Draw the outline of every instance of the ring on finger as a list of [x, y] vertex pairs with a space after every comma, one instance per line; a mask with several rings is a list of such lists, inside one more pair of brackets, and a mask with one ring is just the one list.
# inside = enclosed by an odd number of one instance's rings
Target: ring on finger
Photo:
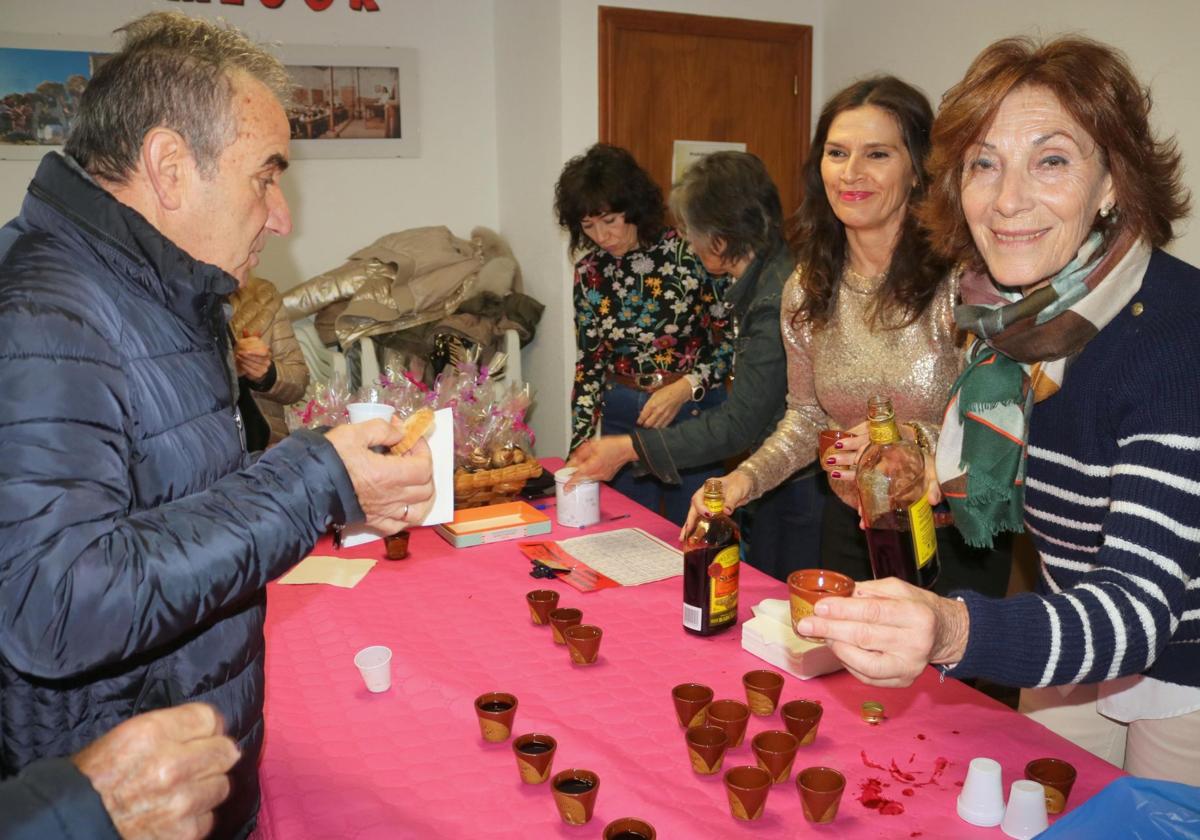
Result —
[[408, 515], [410, 507], [410, 504], [406, 503], [402, 514], [400, 518], [403, 521], [408, 522]]

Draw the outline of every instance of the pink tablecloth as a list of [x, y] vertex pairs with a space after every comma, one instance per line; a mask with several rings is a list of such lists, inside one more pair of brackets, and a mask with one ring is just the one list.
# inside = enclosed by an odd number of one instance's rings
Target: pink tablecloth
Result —
[[[409, 560], [379, 563], [352, 591], [322, 586], [270, 586], [266, 639], [266, 745], [260, 773], [264, 793], [259, 835], [274, 840], [313, 838], [594, 838], [612, 819], [635, 815], [654, 823], [661, 839], [820, 836], [837, 837], [960, 838], [1000, 836], [997, 829], [974, 829], [955, 815], [955, 800], [971, 757], [987, 755], [1002, 763], [1006, 790], [1030, 759], [1050, 754], [1073, 762], [1079, 775], [1068, 807], [1078, 806], [1120, 772], [983, 695], [952, 680], [941, 683], [931, 668], [912, 688], [883, 690], [864, 686], [843, 672], [805, 682], [788, 677], [783, 699], [817, 698], [826, 708], [816, 741], [797, 756], [796, 768], [821, 764], [841, 769], [848, 781], [840, 812], [832, 826], [808, 827], [793, 782], [773, 788], [761, 821], [740, 824], [730, 817], [721, 778], [693, 775], [670, 699], [670, 686], [687, 680], [710, 684], [719, 697], [744, 698], [740, 675], [765, 663], [740, 648], [740, 630], [703, 640], [681, 630], [681, 579], [582, 595], [561, 582], [562, 606], [576, 606], [605, 630], [599, 663], [591, 667], [573, 667], [546, 627], [531, 625], [523, 594], [546, 584], [528, 577], [529, 565], [512, 542], [456, 550], [427, 528], [413, 533]], [[512, 692], [520, 699], [514, 733], [545, 732], [559, 740], [555, 768], [588, 767], [601, 777], [595, 817], [583, 828], [561, 824], [547, 785], [527, 786], [519, 781], [510, 742], [496, 745], [481, 741], [472, 699], [491, 689]], [[358, 648], [381, 643], [393, 648], [393, 687], [382, 695], [368, 694], [351, 660]], [[638, 527], [673, 542], [675, 527], [605, 489], [603, 514], [633, 513], [631, 518], [596, 528]], [[743, 566], [740, 618], [763, 597], [787, 597], [784, 585]], [[782, 727], [779, 718], [752, 718], [745, 743], [727, 754], [724, 767], [755, 763], [748, 740], [760, 730]], [[871, 728], [858, 717], [864, 700], [884, 702], [889, 719]], [[342, 552], [343, 556], [382, 557], [380, 542]], [[881, 797], [897, 804], [879, 810], [862, 804]], [[554, 537], [578, 535], [578, 530], [555, 527]]]

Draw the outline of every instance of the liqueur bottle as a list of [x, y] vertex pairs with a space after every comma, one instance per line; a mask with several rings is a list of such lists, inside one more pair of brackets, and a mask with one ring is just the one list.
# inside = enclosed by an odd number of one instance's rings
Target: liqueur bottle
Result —
[[876, 579], [893, 576], [928, 590], [934, 585], [940, 570], [933, 513], [925, 495], [924, 457], [918, 445], [900, 438], [890, 398], [875, 395], [868, 402], [869, 445], [864, 449], [857, 466], [857, 480], [873, 574]]
[[704, 504], [712, 514], [711, 518], [699, 518], [684, 540], [684, 560], [683, 627], [689, 632], [700, 635], [710, 635], [732, 628], [737, 621], [739, 565], [739, 531], [732, 519], [724, 513], [723, 489], [719, 479], [707, 479], [704, 486]]

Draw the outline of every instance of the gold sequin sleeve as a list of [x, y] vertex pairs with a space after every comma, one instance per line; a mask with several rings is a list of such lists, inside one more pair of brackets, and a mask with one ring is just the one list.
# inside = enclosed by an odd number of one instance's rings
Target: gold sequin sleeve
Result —
[[763, 446], [737, 468], [752, 479], [752, 499], [772, 489], [815, 459], [818, 433], [823, 427], [850, 428], [864, 421], [867, 398], [877, 393], [891, 396], [899, 422], [918, 424], [933, 449], [951, 386], [960, 371], [963, 359], [961, 335], [955, 329], [953, 314], [958, 289], [957, 274], [946, 278], [921, 316], [904, 327], [881, 326], [873, 316], [881, 277], [869, 281], [870, 286], [859, 285], [867, 278], [840, 278], [830, 319], [816, 330], [808, 322], [793, 328], [792, 318], [803, 300], [800, 267], [786, 282], [781, 310], [781, 332], [787, 355], [789, 389], [786, 414]]
[[756, 451], [736, 468], [751, 479], [750, 499], [757, 498], [780, 484], [799, 469], [815, 460], [818, 433], [828, 425], [829, 419], [817, 400], [812, 361], [812, 329], [806, 324], [797, 329], [792, 323], [794, 313], [799, 310], [804, 294], [800, 283], [801, 271], [799, 266], [788, 279], [784, 288], [781, 309], [781, 334], [786, 353], [788, 381], [787, 409], [773, 432]]

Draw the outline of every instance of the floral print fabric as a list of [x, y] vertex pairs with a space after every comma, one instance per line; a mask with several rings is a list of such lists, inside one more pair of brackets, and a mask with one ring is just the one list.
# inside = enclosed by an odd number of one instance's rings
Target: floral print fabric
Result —
[[729, 316], [722, 298], [727, 279], [710, 277], [682, 237], [669, 228], [655, 245], [631, 251], [619, 259], [597, 248], [576, 262], [574, 284], [575, 323], [577, 347], [572, 402], [572, 451], [595, 433], [600, 417], [602, 387], [609, 371], [631, 376], [661, 370], [698, 375], [706, 388], [719, 386], [728, 374], [733, 349], [725, 334]]

